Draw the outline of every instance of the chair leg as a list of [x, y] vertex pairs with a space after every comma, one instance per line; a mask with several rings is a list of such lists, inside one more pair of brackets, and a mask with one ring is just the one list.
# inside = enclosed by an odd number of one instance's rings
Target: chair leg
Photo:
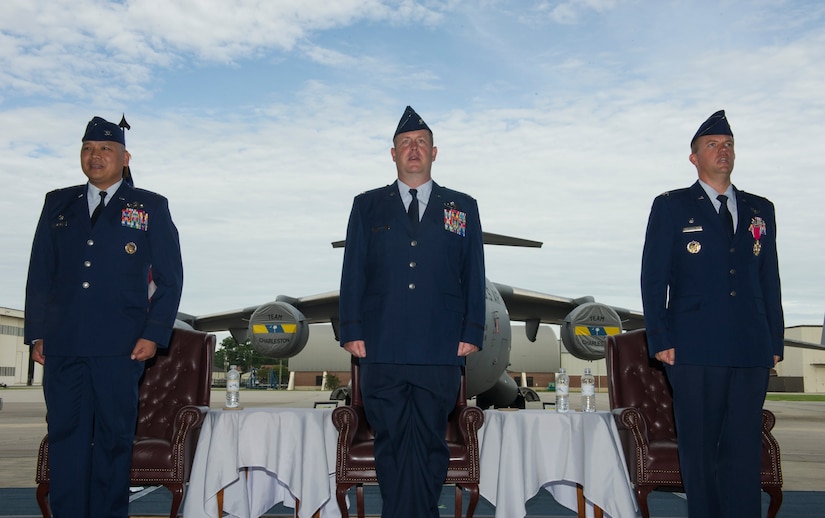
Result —
[[767, 518], [775, 518], [781, 506], [783, 498], [783, 494], [781, 488], [773, 486], [762, 488], [770, 497], [770, 502], [766, 517]]
[[649, 487], [641, 487], [637, 486], [636, 493], [638, 503], [641, 515], [642, 518], [650, 518], [650, 516], [647, 499], [649, 494], [653, 489]]
[[469, 485], [465, 485], [463, 489], [467, 489], [470, 494], [470, 498], [468, 506], [466, 518], [473, 518], [476, 507], [478, 503], [480, 494], [478, 484], [471, 484]]
[[585, 500], [583, 491], [583, 487], [581, 484], [577, 484], [577, 514], [578, 518], [586, 518], [586, 511]]
[[[297, 518], [299, 517], [300, 505], [300, 499], [295, 498], [295, 504], [294, 517]], [[319, 508], [312, 516], [312, 518], [320, 518], [320, 514], [321, 512]]]
[[462, 491], [460, 485], [456, 484], [455, 487], [455, 505], [454, 518], [462, 518]]
[[[581, 484], [577, 484], [577, 497], [578, 517], [582, 518], [586, 517], [586, 500], [583, 491], [583, 487]], [[603, 518], [604, 514], [603, 510], [598, 506], [594, 504], [593, 507], [593, 514], [594, 518]]]
[[364, 490], [363, 484], [356, 484], [356, 500], [357, 514], [358, 518], [365, 518]]
[[169, 518], [177, 518], [179, 509], [183, 499], [184, 492], [184, 488], [183, 484], [169, 484], [164, 486], [171, 492], [172, 496], [172, 500]]
[[52, 516], [48, 500], [49, 490], [50, 492], [50, 486], [49, 482], [42, 482], [38, 484], [36, 492], [36, 498], [37, 502], [42, 514], [43, 518], [52, 518]]
[[339, 509], [342, 518], [349, 518], [348, 509], [346, 503], [346, 497], [348, 489], [352, 485], [342, 484], [336, 484], [336, 499]]

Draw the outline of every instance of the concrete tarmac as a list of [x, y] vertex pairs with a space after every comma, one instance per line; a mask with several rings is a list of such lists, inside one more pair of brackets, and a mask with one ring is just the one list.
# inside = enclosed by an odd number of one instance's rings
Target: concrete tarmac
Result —
[[[779, 443], [785, 491], [825, 491], [825, 441], [822, 436], [825, 431], [825, 402], [779, 402], [767, 401], [765, 407], [776, 413], [777, 423], [773, 432]], [[0, 488], [24, 488], [35, 487], [36, 458], [39, 445], [46, 432], [45, 414], [46, 410], [41, 387], [0, 389], [1, 408], [0, 413]], [[241, 390], [241, 404], [246, 407], [258, 406], [312, 407], [316, 401], [328, 401], [330, 392], [301, 390], [295, 391], [253, 390]], [[221, 408], [224, 403], [224, 390], [213, 390], [211, 402], [212, 408]], [[608, 410], [607, 393], [598, 393], [597, 398], [597, 410]], [[543, 400], [552, 401], [553, 393], [539, 392]], [[542, 408], [541, 403], [528, 403], [528, 408]], [[572, 399], [576, 402], [578, 394], [572, 394]]]

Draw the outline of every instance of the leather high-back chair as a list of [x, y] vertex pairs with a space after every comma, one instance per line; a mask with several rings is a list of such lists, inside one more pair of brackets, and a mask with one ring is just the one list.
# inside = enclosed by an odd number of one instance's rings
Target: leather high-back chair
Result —
[[[202, 332], [175, 328], [168, 349], [158, 349], [156, 356], [146, 362], [145, 372], [140, 382], [138, 416], [132, 456], [131, 486], [165, 486], [172, 494], [170, 518], [176, 517], [183, 498], [185, 484], [188, 482], [201, 425], [209, 409], [213, 358], [216, 341], [215, 335]], [[49, 485], [48, 434], [41, 442], [38, 454], [36, 475], [38, 504], [44, 518], [52, 517], [48, 501]]]
[[[607, 362], [609, 403], [615, 417], [629, 471], [643, 518], [649, 518], [647, 499], [650, 492], [657, 488], [670, 489], [682, 489], [671, 388], [667, 380], [663, 365], [658, 360], [649, 358], [645, 330], [641, 329], [609, 337], [607, 344]], [[762, 446], [762, 489], [771, 497], [767, 518], [775, 518], [782, 503], [782, 480], [779, 445], [771, 433], [775, 423], [775, 415], [763, 408]]]
[[[366, 418], [360, 388], [360, 368], [358, 359], [352, 356], [351, 373], [350, 405], [337, 407], [332, 414], [332, 419], [339, 432], [336, 461], [336, 499], [343, 518], [349, 517], [345, 496], [350, 487], [355, 486], [358, 518], [364, 518], [364, 507], [363, 484], [377, 484], [374, 454], [374, 434]], [[471, 493], [466, 517], [472, 518], [479, 499], [479, 481], [480, 471], [479, 448], [477, 432], [483, 423], [484, 417], [482, 410], [476, 407], [467, 406], [465, 373], [462, 367], [460, 388], [455, 407], [449, 417], [446, 438], [450, 453], [450, 459], [445, 484], [455, 484], [455, 517], [460, 518], [462, 514], [462, 488]]]

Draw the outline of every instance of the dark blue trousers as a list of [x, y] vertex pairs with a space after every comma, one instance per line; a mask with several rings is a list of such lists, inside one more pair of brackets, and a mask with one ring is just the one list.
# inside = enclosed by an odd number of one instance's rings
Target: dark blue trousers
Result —
[[383, 501], [382, 518], [439, 518], [438, 502], [446, 475], [449, 461], [449, 452], [445, 438], [448, 417], [455, 405], [460, 381], [460, 367], [435, 365], [361, 364], [362, 396], [367, 417], [375, 433], [375, 458], [380, 491]]
[[769, 369], [761, 367], [748, 368], [678, 365], [666, 366], [668, 378], [673, 389], [680, 464], [688, 505], [688, 515], [692, 518], [757, 518], [761, 516], [761, 450], [762, 410], [768, 383]]
[[129, 356], [105, 357], [65, 357], [49, 355], [44, 364], [44, 392], [47, 409], [50, 473], [50, 503], [54, 518], [124, 518], [128, 516], [129, 485], [132, 448], [136, 424], [139, 380], [144, 368], [144, 363], [131, 360]]

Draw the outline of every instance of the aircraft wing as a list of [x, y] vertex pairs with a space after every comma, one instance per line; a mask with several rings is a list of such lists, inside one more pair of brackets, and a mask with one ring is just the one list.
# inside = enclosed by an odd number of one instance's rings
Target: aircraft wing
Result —
[[[582, 304], [594, 301], [593, 297], [588, 296], [574, 299], [537, 292], [497, 283], [494, 283], [506, 305], [511, 320], [530, 322], [535, 321], [551, 324], [562, 324], [571, 311]], [[621, 318], [623, 329], [630, 330], [644, 327], [643, 315], [641, 311], [631, 310], [619, 307], [610, 306]]]
[[[256, 305], [240, 309], [200, 316], [195, 316], [179, 313], [178, 318], [199, 330], [209, 332], [228, 331], [240, 342], [246, 340], [248, 325], [253, 314], [261, 305]], [[297, 298], [281, 295], [275, 301], [288, 303], [300, 311], [306, 318], [306, 322], [310, 324], [330, 322], [338, 318], [339, 291], [335, 291], [320, 294]]]
[[[527, 290], [503, 284], [493, 283], [501, 296], [507, 309], [510, 320], [529, 322], [535, 324], [544, 323], [561, 325], [572, 310], [585, 303], [594, 301], [593, 297], [569, 298]], [[209, 332], [228, 331], [240, 342], [246, 340], [249, 322], [254, 312], [263, 304], [240, 309], [199, 316], [194, 316], [180, 313], [178, 318], [196, 329]], [[304, 316], [308, 324], [333, 322], [333, 329], [337, 327], [339, 297], [338, 291], [324, 293], [297, 298], [281, 295], [275, 300], [293, 306]], [[644, 327], [642, 312], [613, 306], [609, 306], [619, 315], [624, 329], [629, 330]]]
[[819, 344], [811, 342], [803, 341], [792, 339], [785, 338], [784, 343], [785, 347], [792, 347], [822, 351], [825, 351], [825, 344]]

